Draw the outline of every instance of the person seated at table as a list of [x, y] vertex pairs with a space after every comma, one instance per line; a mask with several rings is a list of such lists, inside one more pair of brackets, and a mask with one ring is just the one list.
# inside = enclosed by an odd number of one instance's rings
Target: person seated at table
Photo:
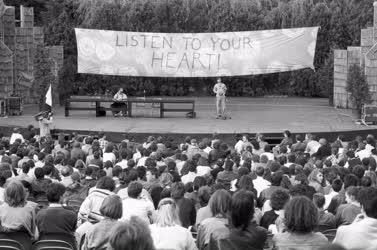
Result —
[[[126, 116], [127, 104], [125, 101], [127, 100], [127, 96], [124, 92], [123, 94], [123, 88], [120, 88], [113, 98], [114, 103], [113, 103], [109, 106], [113, 109], [115, 109], [112, 112], [114, 116]], [[122, 111], [118, 111], [121, 107], [122, 109]]]

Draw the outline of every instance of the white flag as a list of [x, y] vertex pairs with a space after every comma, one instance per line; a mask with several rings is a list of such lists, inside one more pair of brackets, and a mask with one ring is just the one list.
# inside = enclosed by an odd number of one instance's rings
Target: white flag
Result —
[[52, 106], [52, 98], [51, 83], [49, 87], [49, 88], [46, 94], [46, 104], [50, 106], [51, 108]]

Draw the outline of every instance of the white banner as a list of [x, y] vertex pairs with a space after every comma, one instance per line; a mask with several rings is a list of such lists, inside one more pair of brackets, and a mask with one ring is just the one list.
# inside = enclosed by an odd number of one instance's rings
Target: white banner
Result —
[[111, 31], [75, 28], [77, 42], [78, 58], [78, 72], [90, 74], [159, 77], [208, 77], [263, 74], [287, 71], [313, 67], [318, 27], [242, 32], [210, 33], [156, 33], [134, 32]]

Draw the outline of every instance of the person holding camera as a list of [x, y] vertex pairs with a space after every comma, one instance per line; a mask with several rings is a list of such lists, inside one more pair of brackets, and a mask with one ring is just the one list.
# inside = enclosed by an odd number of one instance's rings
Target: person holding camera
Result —
[[53, 114], [52, 112], [48, 112], [47, 115], [42, 116], [38, 117], [38, 121], [40, 130], [40, 137], [46, 137], [46, 136], [51, 134], [50, 131], [50, 127], [53, 122]]

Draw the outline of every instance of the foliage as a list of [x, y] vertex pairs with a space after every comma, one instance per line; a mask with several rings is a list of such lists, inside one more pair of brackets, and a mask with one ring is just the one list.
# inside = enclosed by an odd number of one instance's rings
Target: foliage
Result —
[[81, 74], [77, 74], [77, 57], [74, 27], [120, 30], [126, 31], [165, 32], [211, 32], [256, 30], [298, 27], [320, 26], [314, 63], [315, 71], [307, 69], [277, 74], [237, 77], [224, 79], [229, 86], [229, 94], [235, 96], [258, 96], [266, 94], [278, 94], [304, 96], [328, 96], [332, 94], [333, 84], [332, 78], [333, 60], [332, 50], [360, 44], [360, 30], [373, 22], [373, 11], [372, 0], [365, 1], [353, 0], [194, 0], [46, 0], [46, 10], [42, 15], [46, 29], [45, 42], [49, 45], [64, 44], [64, 68], [61, 74], [61, 97], [63, 98], [71, 94], [85, 93], [86, 94], [103, 93], [107, 90], [114, 90], [119, 86], [123, 86], [129, 95], [142, 95], [145, 88], [147, 95], [187, 95], [212, 94], [213, 79], [203, 78], [149, 78], [96, 76]]
[[350, 93], [350, 97], [351, 101], [353, 104], [354, 108], [360, 112], [361, 112], [362, 106], [365, 104], [369, 104], [371, 101], [371, 95], [366, 78], [362, 71], [360, 66], [356, 64], [354, 64], [349, 67], [346, 90]]
[[45, 96], [50, 84], [55, 85], [56, 79], [51, 69], [51, 65], [55, 62], [53, 60], [49, 58], [49, 55], [47, 50], [41, 46], [37, 46], [35, 53], [35, 59], [34, 57], [35, 67], [35, 76], [34, 74], [35, 79], [34, 81], [38, 84], [39, 102], [40, 109], [44, 111], [45, 101]]

